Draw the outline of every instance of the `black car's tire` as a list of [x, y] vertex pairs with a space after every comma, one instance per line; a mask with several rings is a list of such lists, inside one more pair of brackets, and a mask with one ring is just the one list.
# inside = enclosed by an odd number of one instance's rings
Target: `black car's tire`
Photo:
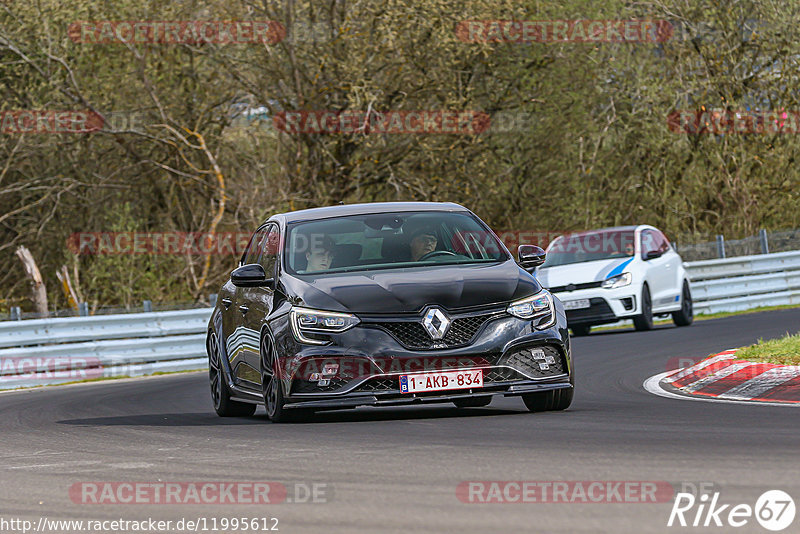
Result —
[[573, 399], [574, 388], [566, 388], [555, 390], [533, 393], [522, 395], [522, 399], [530, 412], [554, 411], [564, 410], [570, 406]]
[[648, 285], [644, 284], [641, 297], [642, 313], [633, 318], [634, 326], [637, 331], [642, 331], [651, 330], [653, 327], [653, 318], [651, 297]]
[[482, 407], [486, 406], [490, 404], [492, 400], [492, 396], [482, 396], [478, 397], [461, 398], [453, 400], [453, 404], [457, 407], [462, 408], [478, 407]]
[[215, 334], [210, 334], [207, 339], [207, 352], [209, 359], [209, 379], [210, 383], [212, 400], [215, 411], [220, 417], [233, 417], [252, 416], [255, 412], [257, 407], [255, 404], [247, 403], [231, 400], [230, 392], [226, 383], [221, 365], [219, 345]]
[[693, 305], [690, 288], [688, 282], [684, 280], [682, 289], [681, 302], [681, 310], [672, 313], [672, 320], [676, 326], [688, 326], [692, 324], [694, 316], [693, 315]]
[[262, 333], [260, 345], [261, 376], [262, 390], [267, 416], [273, 423], [283, 423], [302, 420], [313, 412], [309, 410], [287, 408], [280, 375], [280, 369], [272, 337], [266, 333]]
[[591, 330], [591, 325], [575, 325], [569, 327], [575, 337], [588, 336]]

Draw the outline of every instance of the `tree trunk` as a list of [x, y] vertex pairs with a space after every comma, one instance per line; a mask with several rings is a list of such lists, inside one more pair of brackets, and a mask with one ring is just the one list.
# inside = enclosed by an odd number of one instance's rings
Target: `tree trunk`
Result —
[[74, 288], [73, 288], [71, 279], [66, 265], [62, 265], [61, 270], [56, 272], [56, 276], [61, 283], [66, 298], [70, 307], [79, 312], [79, 304], [80, 300]]
[[41, 317], [46, 317], [48, 314], [48, 304], [46, 288], [40, 272], [32, 255], [27, 247], [21, 246], [16, 250], [16, 254], [22, 262], [26, 275], [30, 280], [32, 292], [32, 298], [36, 313]]

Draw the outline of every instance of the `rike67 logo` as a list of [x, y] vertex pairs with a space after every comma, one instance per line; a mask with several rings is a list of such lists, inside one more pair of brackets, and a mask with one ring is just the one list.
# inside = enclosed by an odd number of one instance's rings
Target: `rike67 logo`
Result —
[[780, 490], [770, 490], [763, 493], [756, 501], [754, 506], [745, 503], [733, 504], [720, 502], [720, 493], [716, 491], [712, 494], [704, 493], [697, 497], [691, 493], [678, 492], [666, 526], [719, 527], [725, 526], [737, 528], [750, 524], [753, 517], [764, 528], [771, 531], [782, 531], [793, 523], [796, 511], [795, 504], [791, 496]]

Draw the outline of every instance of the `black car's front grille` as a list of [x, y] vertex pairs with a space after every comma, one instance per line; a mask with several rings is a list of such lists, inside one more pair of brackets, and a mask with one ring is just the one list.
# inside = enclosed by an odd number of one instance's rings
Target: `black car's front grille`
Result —
[[399, 382], [398, 378], [374, 378], [367, 381], [356, 389], [356, 391], [370, 392], [379, 391], [384, 391], [399, 390]]
[[544, 378], [564, 374], [565, 372], [564, 360], [559, 350], [547, 345], [532, 347], [513, 352], [509, 355], [504, 364], [514, 368], [526, 375], [535, 378]]
[[521, 374], [514, 370], [506, 367], [499, 368], [495, 368], [484, 370], [484, 375], [483, 377], [484, 385], [494, 383], [524, 380], [525, 378]]
[[471, 342], [482, 327], [489, 321], [501, 315], [497, 313], [460, 317], [453, 320], [444, 338], [440, 340], [433, 340], [422, 324], [420, 320], [389, 322], [364, 323], [364, 326], [372, 326], [388, 332], [400, 342], [405, 348], [412, 349], [453, 348], [467, 345]]
[[388, 322], [379, 324], [379, 328], [387, 331], [400, 341], [405, 347], [414, 348], [428, 348], [433, 341], [421, 323], [417, 322]]
[[567, 292], [579, 290], [592, 288], [601, 287], [603, 281], [593, 281], [593, 282], [573, 284], [570, 284], [562, 286], [555, 286], [548, 289], [552, 293]]
[[335, 377], [330, 379], [328, 385], [320, 386], [317, 381], [299, 380], [293, 380], [292, 393], [320, 393], [333, 392], [346, 385], [350, 381], [345, 379]]

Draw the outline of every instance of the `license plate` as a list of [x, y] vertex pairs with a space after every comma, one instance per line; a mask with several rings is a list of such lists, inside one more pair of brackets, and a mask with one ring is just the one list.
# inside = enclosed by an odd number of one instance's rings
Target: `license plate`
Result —
[[590, 307], [590, 303], [589, 299], [577, 299], [579, 300], [563, 301], [564, 309], [567, 310], [585, 309]]
[[413, 393], [417, 392], [451, 390], [458, 389], [479, 388], [483, 388], [483, 371], [479, 369], [477, 370], [463, 371], [452, 371], [437, 373], [431, 373], [407, 375], [400, 376], [400, 383], [401, 393]]

